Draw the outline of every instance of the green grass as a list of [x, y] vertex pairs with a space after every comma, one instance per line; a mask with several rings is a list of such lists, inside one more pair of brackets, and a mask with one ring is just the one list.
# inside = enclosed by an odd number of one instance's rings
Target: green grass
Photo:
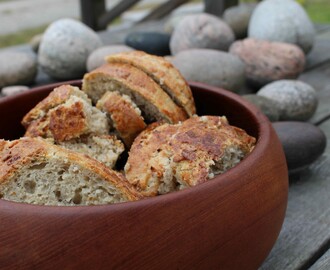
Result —
[[303, 4], [303, 5], [310, 17], [313, 22], [318, 23], [330, 23], [330, 1], [328, 0], [305, 0]]

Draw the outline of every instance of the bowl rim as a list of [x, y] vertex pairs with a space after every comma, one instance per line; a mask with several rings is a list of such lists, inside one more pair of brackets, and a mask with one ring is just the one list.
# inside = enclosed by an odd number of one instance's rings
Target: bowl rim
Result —
[[[141, 200], [124, 202], [113, 204], [108, 204], [85, 206], [67, 206], [45, 205], [38, 205], [4, 200], [0, 199], [0, 208], [13, 209], [38, 213], [43, 212], [47, 214], [53, 214], [58, 213], [71, 215], [85, 213], [101, 213], [105, 211], [123, 211], [134, 208], [136, 209], [157, 203], [165, 204], [170, 201], [183, 199], [188, 196], [192, 196], [201, 192], [206, 192], [219, 183], [226, 185], [230, 183], [232, 177], [239, 177], [243, 172], [248, 173], [246, 168], [251, 168], [267, 149], [273, 129], [269, 120], [259, 109], [237, 94], [229, 91], [225, 89], [198, 82], [188, 81], [189, 85], [192, 87], [206, 89], [216, 94], [219, 94], [233, 100], [245, 109], [250, 112], [253, 119], [256, 123], [258, 136], [254, 149], [241, 161], [231, 169], [222, 174], [215, 176], [212, 180], [190, 188], [154, 197], [149, 197]], [[64, 84], [79, 85], [83, 82], [79, 79], [47, 84], [35, 87], [27, 91], [11, 96], [1, 98], [0, 103], [15, 99], [18, 97], [23, 97], [32, 93], [54, 88]]]

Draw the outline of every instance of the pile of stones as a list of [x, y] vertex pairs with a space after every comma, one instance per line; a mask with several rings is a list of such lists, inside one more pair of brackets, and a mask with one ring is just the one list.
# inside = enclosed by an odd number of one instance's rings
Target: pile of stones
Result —
[[169, 18], [162, 33], [148, 32], [137, 32], [126, 35], [125, 44], [113, 45], [103, 44], [98, 34], [80, 22], [72, 19], [61, 19], [51, 24], [35, 47], [36, 55], [10, 51], [0, 53], [0, 86], [2, 95], [14, 94], [29, 89], [26, 85], [33, 83], [40, 69], [53, 79], [62, 81], [81, 78], [86, 71], [92, 70], [103, 64], [106, 55], [124, 51], [143, 50], [149, 53], [167, 57], [180, 71], [187, 80], [201, 82], [222, 88], [239, 94], [257, 107], [269, 118], [278, 134], [285, 152], [290, 172], [298, 171], [313, 162], [323, 153], [326, 143], [326, 138], [321, 130], [308, 122], [315, 112], [318, 104], [317, 89], [297, 79], [306, 67], [306, 56], [313, 47], [315, 33], [313, 25], [303, 8], [295, 0], [268, 0], [255, 4], [241, 4], [226, 10], [222, 17], [203, 13], [179, 15]]

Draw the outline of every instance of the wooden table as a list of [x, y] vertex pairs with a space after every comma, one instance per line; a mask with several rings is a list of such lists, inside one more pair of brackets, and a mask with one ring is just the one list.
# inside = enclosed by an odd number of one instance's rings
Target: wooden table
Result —
[[[264, 270], [273, 269], [283, 270], [286, 269], [330, 269], [330, 141], [330, 30], [330, 25], [324, 25], [322, 26], [317, 26], [317, 35], [314, 48], [308, 56], [306, 71], [298, 78], [308, 83], [314, 87], [317, 91], [319, 99], [319, 105], [316, 113], [310, 121], [320, 127], [326, 134], [328, 141], [328, 145], [323, 155], [307, 169], [303, 171], [298, 175], [294, 175], [290, 176], [289, 198], [287, 212], [283, 227], [279, 237], [274, 247], [268, 257], [260, 268]], [[110, 32], [98, 32], [105, 44], [114, 44], [122, 43], [127, 33], [138, 30], [161, 30], [161, 22], [157, 23], [149, 23], [125, 30], [119, 30]], [[37, 84], [45, 84], [53, 81], [40, 72], [37, 79]], [[31, 51], [27, 45], [14, 48], [20, 50]]]

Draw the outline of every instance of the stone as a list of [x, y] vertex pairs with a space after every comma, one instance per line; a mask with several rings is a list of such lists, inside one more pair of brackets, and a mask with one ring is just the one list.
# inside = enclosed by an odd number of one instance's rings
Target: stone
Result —
[[93, 70], [102, 65], [106, 62], [105, 59], [106, 56], [122, 52], [126, 52], [134, 50], [134, 49], [125, 45], [107, 45], [109, 46], [104, 46], [97, 49], [91, 53], [88, 57], [86, 65], [87, 71], [89, 71]]
[[251, 16], [256, 6], [256, 3], [241, 3], [239, 5], [227, 8], [224, 12], [223, 16], [223, 20], [231, 27], [235, 35], [236, 39], [241, 39], [246, 37], [247, 35], [248, 27], [250, 19]]
[[266, 97], [255, 95], [257, 94], [249, 94], [245, 95], [242, 95], [242, 97], [257, 107], [262, 113], [266, 115], [271, 122], [274, 122], [279, 120], [280, 113], [276, 102]]
[[129, 34], [128, 34], [125, 39], [125, 44], [130, 47], [134, 48], [134, 49], [143, 51], [150, 54], [161, 56], [169, 55], [170, 53], [169, 43], [170, 41], [170, 35], [166, 33], [154, 32], [133, 32]]
[[24, 92], [30, 89], [28, 86], [20, 85], [13, 85], [15, 86], [10, 86], [4, 87], [2, 88], [1, 93], [3, 96], [9, 96], [16, 95], [16, 94]]
[[234, 42], [230, 47], [229, 52], [239, 57], [246, 65], [246, 76], [249, 83], [257, 88], [276, 80], [287, 79], [295, 79], [303, 72], [305, 65], [305, 55], [301, 49], [298, 46], [291, 44], [279, 42], [270, 42], [268, 41], [248, 38], [246, 39]]
[[266, 97], [275, 101], [276, 102], [280, 112], [280, 120], [284, 120], [305, 121], [312, 117], [316, 110], [318, 102], [317, 96], [316, 92], [313, 87], [308, 84], [301, 81], [293, 80], [278, 80], [280, 81], [273, 82], [265, 86], [258, 91], [257, 95]]
[[319, 128], [309, 123], [304, 122], [290, 121], [283, 121], [281, 122], [274, 122], [273, 126], [282, 144], [283, 148], [285, 154], [288, 167], [290, 173], [294, 173], [306, 167], [312, 163], [319, 157], [321, 156], [325, 149], [326, 145], [326, 137], [323, 131]]
[[235, 92], [238, 92], [245, 82], [245, 65], [239, 58], [229, 53], [210, 49], [192, 49], [182, 51], [175, 55], [171, 60], [173, 64], [182, 74], [186, 80], [200, 82], [219, 87]]
[[43, 36], [39, 49], [39, 54], [38, 61], [44, 71], [50, 76], [58, 80], [81, 78], [86, 71], [86, 62], [89, 54], [102, 45], [101, 39], [99, 37], [94, 31], [82, 23], [72, 19], [60, 19], [51, 24], [46, 30]]
[[248, 29], [248, 36], [254, 38], [295, 44], [302, 48], [305, 53], [309, 52], [313, 46], [315, 35], [314, 27], [311, 21], [302, 6], [293, 0], [269, 0], [260, 2], [254, 11], [251, 17]]
[[165, 21], [164, 26], [164, 31], [167, 33], [172, 34], [174, 30], [177, 26], [187, 14], [182, 14], [180, 15], [173, 15], [171, 16]]
[[232, 42], [236, 39], [232, 30], [224, 21], [217, 17], [206, 13], [188, 15], [183, 18], [175, 28], [173, 32], [171, 37], [170, 44], [171, 53], [174, 55], [181, 51], [189, 49], [200, 48], [212, 49], [219, 50], [227, 51]]
[[37, 72], [37, 62], [36, 58], [32, 54], [20, 52], [12, 51], [5, 51], [0, 53], [0, 88], [7, 86], [21, 84], [31, 84], [35, 79]]

